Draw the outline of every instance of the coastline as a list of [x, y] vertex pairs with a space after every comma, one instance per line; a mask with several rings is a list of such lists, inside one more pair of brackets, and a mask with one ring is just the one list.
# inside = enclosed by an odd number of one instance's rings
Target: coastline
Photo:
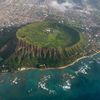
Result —
[[88, 56], [84, 56], [77, 59], [73, 62], [67, 65], [61, 67], [55, 68], [29, 68], [21, 67], [23, 68], [18, 68], [18, 72], [30, 70], [39, 70], [43, 71], [50, 70], [57, 70], [58, 69], [59, 70], [64, 69], [73, 65], [79, 61], [86, 58], [91, 57], [99, 53], [100, 53], [100, 49], [99, 51], [96, 51], [95, 53]]

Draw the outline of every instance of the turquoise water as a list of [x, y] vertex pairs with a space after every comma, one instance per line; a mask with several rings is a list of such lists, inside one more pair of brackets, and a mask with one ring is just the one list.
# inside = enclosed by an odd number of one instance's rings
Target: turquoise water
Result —
[[21, 72], [13, 73], [6, 73], [0, 74], [0, 100], [100, 100], [100, 54], [97, 54], [97, 55], [86, 58], [82, 60], [81, 60], [72, 66], [71, 67], [60, 70], [50, 70], [46, 71], [38, 70], [30, 70]]

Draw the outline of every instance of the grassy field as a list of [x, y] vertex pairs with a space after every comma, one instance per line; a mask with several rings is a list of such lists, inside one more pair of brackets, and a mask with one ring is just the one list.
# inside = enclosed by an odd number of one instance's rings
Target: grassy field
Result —
[[80, 40], [80, 35], [77, 31], [72, 28], [69, 27], [64, 24], [59, 23], [55, 22], [56, 23], [45, 21], [41, 22], [36, 22], [28, 25], [18, 30], [17, 34], [17, 38], [30, 44], [35, 46], [42, 47], [47, 47], [51, 48], [49, 47], [53, 48], [53, 47], [55, 48], [62, 47], [62, 48], [74, 45], [76, 43]]

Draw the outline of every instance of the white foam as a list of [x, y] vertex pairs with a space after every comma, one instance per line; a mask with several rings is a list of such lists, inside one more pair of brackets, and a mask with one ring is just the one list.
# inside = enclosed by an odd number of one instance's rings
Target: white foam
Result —
[[70, 80], [67, 80], [64, 85], [60, 85], [59, 84], [60, 88], [61, 86], [64, 91], [69, 90], [71, 89], [71, 85]]
[[84, 74], [88, 74], [87, 70], [91, 69], [88, 65], [84, 63], [85, 64], [81, 67], [80, 67], [78, 71], [75, 71], [76, 75], [78, 75], [80, 73]]
[[15, 77], [11, 84], [13, 85], [13, 84], [17, 85], [18, 83], [18, 79], [19, 78]]
[[46, 91], [50, 94], [55, 94], [57, 92], [54, 90], [50, 90], [52, 89], [47, 88], [47, 82], [51, 77], [49, 74], [48, 76], [44, 76], [41, 80], [42, 81], [38, 82], [38, 88], [40, 88]]

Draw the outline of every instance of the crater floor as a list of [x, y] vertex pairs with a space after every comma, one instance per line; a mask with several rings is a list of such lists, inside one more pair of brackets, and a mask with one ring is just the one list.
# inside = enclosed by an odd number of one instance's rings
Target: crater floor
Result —
[[18, 39], [23, 41], [29, 44], [36, 46], [46, 48], [44, 47], [49, 48], [65, 48], [73, 45], [77, 43], [78, 41], [79, 43], [80, 38], [80, 34], [74, 29], [64, 24], [59, 22], [60, 23], [56, 22], [44, 21], [42, 22], [35, 22], [31, 24], [27, 25], [24, 27], [18, 30], [17, 35], [17, 37]]

